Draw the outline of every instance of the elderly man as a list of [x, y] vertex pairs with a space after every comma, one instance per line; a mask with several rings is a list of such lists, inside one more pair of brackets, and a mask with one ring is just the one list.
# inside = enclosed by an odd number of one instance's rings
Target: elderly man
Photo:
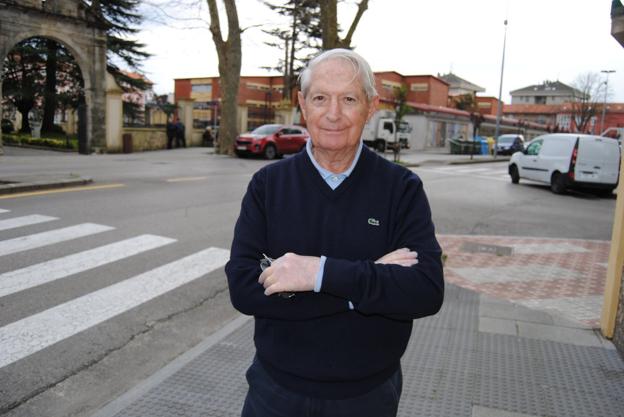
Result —
[[436, 241], [429, 205], [419, 178], [407, 169], [389, 162], [364, 147], [360, 138], [365, 123], [375, 111], [379, 101], [370, 67], [360, 56], [349, 50], [335, 49], [323, 53], [312, 60], [301, 75], [299, 101], [311, 138], [305, 151], [259, 170], [250, 182], [235, 229], [230, 259], [226, 268], [232, 303], [242, 313], [255, 316], [255, 358], [247, 373], [249, 389], [242, 412], [243, 417], [356, 416], [384, 417], [396, 415], [402, 387], [400, 359], [406, 348], [414, 319], [434, 314], [441, 308], [444, 289], [440, 247]]

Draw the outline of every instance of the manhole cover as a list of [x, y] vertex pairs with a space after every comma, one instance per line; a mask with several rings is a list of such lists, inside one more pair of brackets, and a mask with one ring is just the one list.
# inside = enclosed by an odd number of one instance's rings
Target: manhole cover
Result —
[[493, 254], [499, 256], [511, 256], [513, 252], [513, 247], [495, 245], [491, 245], [475, 242], [464, 242], [461, 247], [461, 251], [472, 253], [486, 253]]

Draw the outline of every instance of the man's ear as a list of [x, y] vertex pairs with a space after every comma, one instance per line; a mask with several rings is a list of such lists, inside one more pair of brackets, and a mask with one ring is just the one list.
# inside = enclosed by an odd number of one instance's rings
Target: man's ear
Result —
[[303, 117], [307, 120], [305, 108], [305, 98], [302, 92], [300, 91], [298, 91], [298, 98], [299, 106], [301, 110]]
[[379, 96], [375, 96], [370, 100], [369, 105], [367, 120], [368, 122], [373, 115], [377, 110], [379, 105]]

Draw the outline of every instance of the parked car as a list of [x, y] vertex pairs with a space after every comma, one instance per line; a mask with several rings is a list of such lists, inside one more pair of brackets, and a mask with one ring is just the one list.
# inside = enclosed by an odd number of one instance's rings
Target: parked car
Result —
[[309, 134], [306, 129], [300, 126], [275, 124], [267, 124], [259, 127], [251, 132], [242, 134], [237, 137], [235, 144], [235, 152], [237, 156], [261, 155], [268, 159], [273, 159], [282, 155], [296, 153], [300, 151], [305, 147], [306, 143], [309, 138]]
[[554, 193], [563, 193], [568, 189], [589, 189], [605, 195], [611, 194], [618, 184], [620, 159], [620, 149], [617, 140], [599, 136], [579, 134], [559, 133], [540, 136], [531, 141], [524, 152], [518, 152], [513, 154], [509, 162], [508, 170], [512, 183], [516, 184], [523, 178], [549, 184]]
[[523, 135], [515, 134], [505, 134], [499, 136], [496, 145], [496, 150], [498, 155], [511, 155], [516, 152], [520, 151], [521, 153], [524, 149], [524, 139]]

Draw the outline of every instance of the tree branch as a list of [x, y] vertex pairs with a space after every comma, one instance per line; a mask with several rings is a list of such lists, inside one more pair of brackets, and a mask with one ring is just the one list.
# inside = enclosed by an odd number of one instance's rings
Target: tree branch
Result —
[[352, 37], [359, 22], [363, 14], [367, 9], [368, 4], [368, 0], [361, 0], [358, 6], [358, 10], [351, 25], [347, 34], [345, 38], [339, 42], [341, 46], [346, 48], [350, 48]]
[[223, 39], [220, 27], [220, 23], [218, 9], [217, 10], [216, 0], [207, 0], [210, 16], [210, 31], [212, 34], [213, 40], [217, 48], [217, 51], [219, 51], [225, 42]]

